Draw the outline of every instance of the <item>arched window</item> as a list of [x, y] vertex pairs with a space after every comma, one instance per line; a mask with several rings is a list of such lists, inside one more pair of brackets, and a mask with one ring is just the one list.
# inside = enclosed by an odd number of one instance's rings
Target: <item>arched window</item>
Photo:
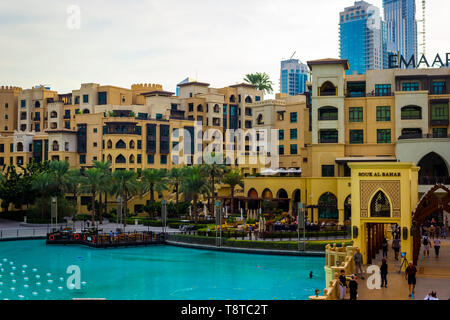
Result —
[[289, 197], [288, 198], [288, 193], [285, 191], [287, 190], [281, 189], [277, 192], [277, 198], [282, 199], [288, 199]]
[[201, 104], [197, 106], [197, 112], [203, 112], [203, 107]]
[[121, 154], [118, 157], [117, 155], [115, 162], [119, 164], [125, 164], [126, 162], [126, 161], [125, 157]]
[[264, 123], [264, 119], [262, 114], [259, 114], [257, 118], [257, 124], [259, 125], [263, 125]]
[[51, 118], [57, 118], [57, 112], [56, 111], [52, 111], [50, 115]]
[[337, 206], [337, 199], [335, 195], [329, 192], [322, 194], [318, 201], [319, 215], [319, 219], [333, 219], [337, 220], [339, 217]]
[[425, 156], [417, 163], [420, 168], [419, 175], [419, 185], [435, 185], [436, 183], [449, 184], [450, 179], [448, 167], [443, 157], [438, 154], [434, 152], [430, 152]]
[[37, 101], [35, 103], [35, 108], [40, 108], [40, 103], [41, 102]]
[[115, 148], [117, 149], [122, 148], [126, 148], [126, 144], [123, 140], [119, 140], [116, 144]]
[[336, 96], [337, 94], [337, 87], [334, 86], [330, 81], [326, 81], [319, 89], [319, 96]]
[[214, 107], [214, 113], [220, 113], [220, 107], [217, 103]]
[[88, 114], [91, 112], [87, 109], [84, 109], [83, 112], [83, 114]]
[[245, 100], [246, 103], [252, 103], [252, 98], [249, 96], [247, 96]]
[[131, 140], [129, 143], [129, 147], [130, 149], [134, 149], [135, 148], [135, 144], [134, 140]]
[[129, 163], [134, 164], [135, 163], [135, 159], [134, 155], [130, 155], [129, 159]]
[[110, 155], [107, 156], [107, 161], [111, 163], [112, 163], [112, 156]]
[[52, 151], [59, 151], [59, 145], [58, 141], [54, 140], [56, 141], [53, 141], [52, 146]]
[[249, 190], [248, 195], [249, 198], [256, 198], [254, 199], [258, 198], [258, 194], [256, 190], [252, 188], [252, 189]]
[[231, 95], [230, 98], [230, 102], [234, 103], [236, 101], [236, 97], [233, 95]]
[[370, 216], [373, 217], [389, 217], [391, 216], [390, 209], [391, 208], [390, 203], [388, 199], [384, 193], [380, 189], [375, 195], [372, 199], [370, 207]]
[[344, 221], [352, 220], [351, 219], [351, 195], [348, 195], [344, 202]]
[[23, 143], [22, 142], [18, 142], [17, 145], [17, 152], [23, 152]]
[[404, 120], [418, 119], [422, 119], [422, 108], [418, 106], [413, 105], [409, 105], [401, 108], [401, 119]]
[[338, 120], [338, 109], [335, 107], [330, 106], [326, 106], [318, 109], [319, 115], [319, 120], [325, 120], [323, 121], [330, 120]]
[[108, 140], [107, 144], [107, 148], [110, 149], [112, 148], [112, 141], [110, 140]]
[[273, 195], [271, 191], [269, 189], [265, 189], [262, 194], [262, 198], [265, 199], [270, 200], [268, 199], [273, 199]]

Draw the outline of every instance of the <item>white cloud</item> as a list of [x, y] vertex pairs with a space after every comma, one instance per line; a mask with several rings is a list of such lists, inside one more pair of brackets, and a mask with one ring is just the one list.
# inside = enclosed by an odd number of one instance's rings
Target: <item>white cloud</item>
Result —
[[[338, 57], [338, 14], [344, 7], [352, 5], [354, 1], [318, 0], [314, 1], [304, 0], [230, 0], [226, 1], [204, 0], [57, 0], [18, 0], [13, 2], [1, 1], [0, 6], [0, 84], [17, 85], [27, 88], [39, 83], [49, 84], [59, 92], [67, 92], [78, 87], [83, 82], [94, 82], [128, 87], [133, 83], [147, 82], [160, 83], [168, 90], [174, 90], [176, 83], [188, 76], [210, 83], [214, 86], [223, 86], [242, 81], [245, 73], [267, 71], [278, 90], [279, 66], [281, 58], [287, 58], [296, 50], [296, 57], [304, 61], [328, 57]], [[429, 10], [428, 17], [428, 53], [449, 51], [448, 24], [445, 14], [450, 8], [450, 1], [432, 0], [427, 2]], [[81, 30], [70, 30], [66, 27], [67, 7], [72, 4], [81, 6]], [[381, 0], [369, 1], [381, 8]]]

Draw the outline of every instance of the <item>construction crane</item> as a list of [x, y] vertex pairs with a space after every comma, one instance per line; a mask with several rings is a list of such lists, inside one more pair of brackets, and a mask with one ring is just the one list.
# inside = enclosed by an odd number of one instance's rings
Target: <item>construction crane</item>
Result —
[[422, 0], [422, 19], [417, 21], [418, 22], [422, 24], [422, 31], [419, 31], [418, 34], [422, 36], [422, 43], [420, 43], [419, 42], [418, 47], [421, 47], [421, 54], [425, 55], [426, 53], [426, 0]]

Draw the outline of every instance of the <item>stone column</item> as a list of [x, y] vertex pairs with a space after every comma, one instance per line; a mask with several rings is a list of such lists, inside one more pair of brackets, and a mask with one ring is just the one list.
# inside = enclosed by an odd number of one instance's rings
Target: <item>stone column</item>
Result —
[[338, 225], [343, 226], [344, 224], [344, 218], [345, 220], [344, 213], [344, 209], [340, 209], [338, 210], [339, 212], [339, 218]]

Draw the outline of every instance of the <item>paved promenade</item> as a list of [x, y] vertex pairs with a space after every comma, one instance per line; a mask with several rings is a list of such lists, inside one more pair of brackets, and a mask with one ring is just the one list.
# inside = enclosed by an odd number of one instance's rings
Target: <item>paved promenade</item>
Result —
[[[42, 225], [28, 224], [24, 225], [23, 223], [9, 220], [0, 219], [0, 239], [28, 238], [37, 237], [44, 237], [51, 228], [51, 225]], [[162, 227], [149, 227], [141, 225], [136, 225], [127, 225], [124, 231], [126, 232], [143, 231], [151, 231], [162, 232]], [[116, 231], [117, 227], [123, 229], [123, 225], [114, 223], [110, 223], [106, 220], [104, 224], [97, 227], [105, 232]], [[76, 221], [74, 227], [76, 231], [80, 231], [88, 226], [81, 221]], [[166, 228], [167, 232], [180, 232], [176, 229]], [[58, 224], [58, 229], [61, 225], [63, 228], [68, 225], [66, 223], [62, 224]]]
[[[416, 286], [414, 300], [423, 300], [430, 290], [437, 291], [437, 295], [440, 300], [446, 300], [450, 299], [450, 239], [441, 241], [440, 257], [435, 257], [434, 247], [430, 249], [430, 258], [424, 258], [422, 248], [418, 264], [417, 284]], [[391, 248], [388, 252], [388, 288], [382, 288], [378, 290], [372, 290], [368, 289], [365, 280], [359, 280], [359, 300], [410, 300], [409, 296], [409, 288], [403, 272], [399, 274], [400, 262], [395, 260], [393, 251]], [[382, 256], [381, 251], [374, 263], [380, 266]]]

